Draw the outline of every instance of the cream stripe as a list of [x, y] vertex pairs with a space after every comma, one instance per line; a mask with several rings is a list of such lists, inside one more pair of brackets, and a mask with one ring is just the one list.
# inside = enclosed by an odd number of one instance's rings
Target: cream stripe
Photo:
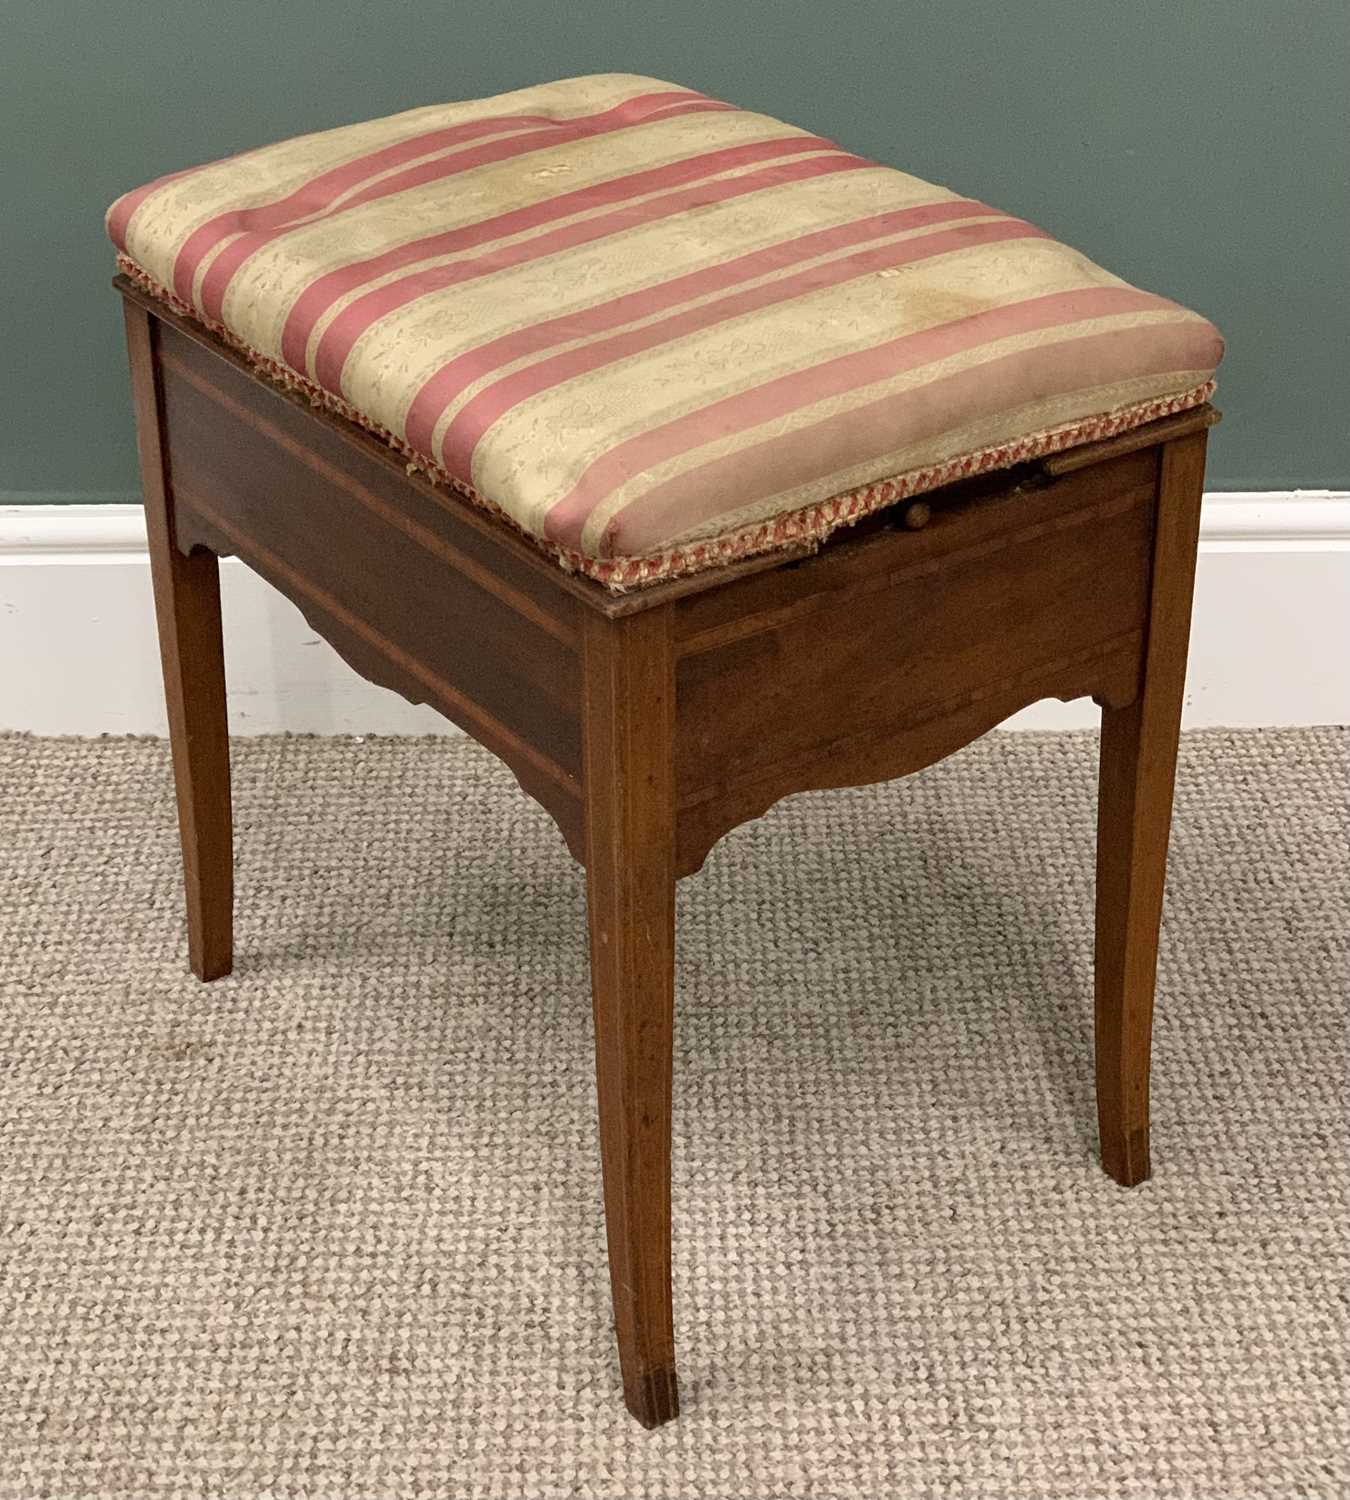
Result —
[[1006, 408], [959, 428], [948, 429], [937, 437], [896, 449], [877, 458], [861, 462], [748, 505], [723, 512], [671, 538], [662, 545], [674, 546], [732, 531], [915, 469], [929, 468], [959, 456], [1013, 441], [1028, 433], [1046, 430], [1092, 415], [1113, 411], [1142, 401], [1192, 390], [1209, 378], [1210, 371], [1185, 370], [1141, 376], [1045, 398], [1013, 408]]
[[[465, 230], [451, 231], [465, 242], [462, 255], [449, 255], [444, 233], [409, 247], [407, 252], [385, 258], [389, 262], [406, 260], [408, 252], [424, 251], [416, 264], [378, 290], [363, 290], [334, 321], [312, 356], [311, 370], [321, 382], [336, 388], [345, 361], [358, 350], [360, 339], [383, 320], [443, 289], [489, 272], [496, 258], [508, 264], [559, 252], [568, 240], [612, 240], [631, 229], [644, 204], [651, 202], [651, 217], [664, 220], [680, 206], [689, 211], [701, 196], [715, 196], [719, 183], [726, 196], [735, 197], [734, 183], [748, 174], [747, 191], [778, 176], [808, 176], [860, 166], [860, 161], [820, 141], [795, 133], [736, 141], [687, 142], [687, 153], [656, 165], [624, 163], [625, 169], [583, 186], [533, 196], [504, 214], [491, 215]], [[282, 340], [287, 359], [301, 361], [302, 353], [291, 347], [298, 315], [308, 336], [314, 320], [331, 302], [321, 283], [298, 301]], [[760, 158], [758, 172], [731, 174], [740, 157]], [[338, 276], [337, 284], [353, 286], [368, 279], [358, 266], [356, 276]], [[530, 224], [528, 233], [510, 226]]]
[[[1080, 266], [1052, 241], [1033, 240], [959, 250], [905, 268], [900, 276], [875, 275], [691, 335], [640, 356], [640, 380], [635, 387], [633, 363], [625, 360], [528, 399], [502, 416], [475, 455], [472, 482], [483, 494], [509, 494], [524, 507], [530, 528], [542, 527], [542, 513], [600, 456], [642, 432], [801, 369], [970, 314], [1046, 294], [1073, 290], [1085, 284]], [[568, 433], [567, 445], [541, 447], [536, 435], [549, 429]], [[1116, 284], [1102, 272], [1096, 284]], [[647, 398], [634, 401], [634, 388]]]
[[[326, 275], [433, 235], [467, 227], [507, 211], [636, 172], [662, 167], [715, 149], [801, 134], [804, 143], [812, 138], [765, 117], [736, 114], [707, 114], [652, 121], [605, 138], [603, 151], [596, 142], [571, 142], [533, 153], [528, 174], [517, 159], [485, 165], [455, 177], [452, 193], [439, 181], [362, 206], [344, 219], [322, 219], [265, 244], [249, 261], [247, 276], [235, 276], [223, 303], [224, 321], [269, 357], [280, 357], [282, 328], [299, 294]], [[325, 328], [339, 310], [374, 287], [460, 257], [433, 254], [361, 285], [320, 321]], [[539, 233], [537, 229], [480, 247], [474, 254]], [[593, 208], [571, 217], [588, 217], [606, 210]], [[259, 287], [267, 287], [265, 300], [258, 297]], [[311, 355], [318, 335], [308, 341]]]
[[[1116, 314], [1031, 330], [970, 348], [900, 373], [890, 379], [862, 386], [795, 411], [789, 422], [781, 418], [739, 431], [682, 453], [642, 471], [608, 497], [601, 507], [607, 519], [645, 492], [674, 477], [726, 455], [750, 447], [781, 430], [812, 425], [902, 391], [921, 388], [948, 375], [991, 362], [1007, 354], [1044, 345], [1070, 342], [1074, 339], [1111, 330], [1184, 322], [1193, 316], [1180, 310]], [[885, 475], [874, 472], [875, 462], [860, 465], [869, 472], [860, 484]], [[838, 485], [827, 494], [847, 486]]]
[[[606, 525], [618, 513], [663, 482], [727, 454], [745, 449], [780, 431], [806, 427], [903, 391], [920, 388], [957, 372], [976, 368], [1016, 352], [1046, 345], [1070, 343], [1078, 338], [1116, 330], [1190, 322], [1195, 316], [1183, 310], [1118, 314], [1051, 326], [992, 341], [901, 373], [892, 379], [869, 384], [793, 412], [790, 417], [743, 429], [642, 471], [605, 498], [588, 517], [582, 533], [582, 550], [590, 551], [603, 536]], [[835, 474], [803, 486], [811, 499], [822, 499], [850, 487]], [[887, 457], [858, 465], [863, 474], [853, 484], [867, 483], [898, 472]], [[774, 510], [791, 508], [774, 497]], [[713, 530], [726, 529], [727, 523], [719, 519]]]
[[[443, 158], [450, 158], [466, 149], [463, 144], [430, 148], [424, 153], [406, 158], [387, 168], [364, 177], [321, 207], [308, 214], [298, 215], [280, 230], [287, 236], [298, 233], [305, 228], [344, 211], [345, 205], [363, 193], [421, 164]], [[247, 235], [248, 231], [227, 235], [204, 256], [194, 272], [192, 290], [193, 301], [200, 304], [202, 283], [211, 266], [225, 250]], [[312, 179], [313, 174], [308, 174], [295, 185], [298, 189]], [[358, 153], [353, 159], [368, 155], [373, 146]], [[274, 196], [281, 197], [296, 189], [285, 189]], [[531, 127], [521, 126], [522, 133]], [[278, 230], [268, 230], [272, 234], [278, 234]]]
[[[509, 315], [517, 328], [557, 314], [561, 302], [579, 286], [605, 289], [596, 301], [608, 300], [611, 286], [617, 296], [626, 283], [618, 279], [626, 272], [647, 277], [655, 266], [679, 265], [681, 253], [708, 253], [710, 219], [718, 216], [718, 239], [725, 232], [728, 244], [737, 244], [736, 206], [776, 194], [786, 212], [804, 184], [767, 187], [695, 215], [687, 213], [651, 222], [634, 221], [631, 227], [579, 246], [561, 248], [481, 277], [426, 293], [374, 321], [355, 343], [347, 362], [352, 371], [365, 359], [398, 361], [402, 378], [412, 381], [415, 362], [422, 355], [430, 373], [448, 358], [489, 340], [496, 319]], [[545, 247], [560, 230], [652, 203], [671, 195], [748, 178], [820, 153], [807, 144], [801, 153], [712, 173], [680, 188], [661, 187], [616, 204], [605, 204], [496, 240], [474, 250], [418, 262], [417, 271], [462, 262], [486, 262], [499, 251], [536, 242]], [[324, 332], [344, 310], [376, 288], [399, 283], [409, 272], [401, 267], [344, 295], [317, 321], [306, 348], [311, 361]], [[726, 258], [720, 244], [712, 258]], [[613, 173], [606, 173], [597, 180], [608, 182]], [[688, 158], [682, 153], [671, 159], [677, 162]]]
[[[551, 129], [502, 130], [475, 145], [410, 166], [385, 183], [371, 186], [345, 201], [345, 212], [320, 216], [345, 224], [353, 213], [376, 214], [381, 202], [396, 202], [401, 195], [435, 185], [448, 196], [475, 171], [513, 160], [527, 168], [529, 157], [583, 138], [593, 142], [692, 114], [727, 113], [731, 107], [696, 96], [669, 94], [630, 100], [614, 109]], [[248, 235], [219, 256], [202, 283], [200, 305], [207, 317], [218, 318], [223, 298], [234, 275], [254, 252], [285, 229]], [[346, 288], [390, 264], [424, 258], [449, 248], [444, 233], [412, 244], [375, 262], [357, 261], [336, 279]], [[314, 295], [295, 304], [302, 324], [289, 326], [282, 345], [287, 359], [299, 365], [304, 361], [294, 339], [307, 337], [314, 316], [327, 305], [334, 278], [324, 278], [309, 290]], [[570, 207], [572, 195], [564, 194], [556, 201], [558, 213]], [[191, 254], [201, 246], [189, 245], [182, 254], [186, 265], [196, 264]], [[499, 226], [501, 220], [490, 218], [479, 228], [485, 233]], [[475, 122], [472, 128], [482, 135], [483, 122]], [[513, 217], [523, 220], [527, 212], [518, 209]], [[181, 266], [176, 288], [183, 291]], [[535, 205], [534, 214], [546, 212], [541, 205]], [[210, 229], [201, 238], [212, 240]], [[525, 171], [522, 180], [535, 175]]]
[[[883, 168], [777, 185], [679, 217], [635, 225], [621, 238], [587, 243], [430, 296], [419, 304], [420, 312], [403, 326], [402, 337], [415, 348], [423, 362], [408, 364], [412, 395], [449, 359], [550, 318], [579, 313], [810, 231], [837, 227], [877, 213], [955, 199], [957, 195]], [[706, 179], [709, 184], [759, 172], [758, 163]]]
[[245, 157], [228, 158], [164, 186], [139, 207], [128, 228], [128, 253], [166, 286], [172, 285], [172, 269], [180, 249], [197, 229], [217, 216], [225, 205], [235, 208], [257, 207], [288, 195], [316, 176], [409, 137], [450, 126], [507, 115], [555, 111], [560, 119], [593, 112], [664, 85], [635, 75], [599, 75], [576, 81], [581, 87], [575, 90], [559, 84], [528, 88], [500, 96], [421, 107], [381, 119], [315, 132], [250, 150]]
[[[929, 236], [941, 229], [954, 229], [969, 224], [998, 222], [986, 215], [957, 217], [938, 226], [925, 226], [867, 240], [863, 245], [853, 244], [793, 263], [787, 271], [779, 269], [680, 302], [674, 309], [664, 308], [638, 319], [554, 346], [541, 353], [526, 356], [494, 370], [469, 386], [441, 417], [433, 434], [432, 453], [438, 456], [445, 431], [455, 414], [481, 391], [493, 385], [510, 374], [565, 353], [612, 338], [619, 331], [628, 332], [663, 323], [674, 315], [689, 313], [743, 293], [784, 281], [789, 276], [850, 258], [864, 251], [879, 251], [885, 247]], [[741, 314], [733, 314], [718, 326], [732, 331], [737, 324], [746, 325], [763, 316], [766, 309], [757, 309]], [[805, 303], [814, 298], [823, 300], [831, 296], [837, 288], [825, 288], [792, 296], [793, 301]], [[616, 361], [632, 368], [644, 361], [652, 351], [648, 350]], [[702, 331], [674, 334], [679, 340], [700, 338]], [[549, 390], [529, 399], [548, 402]], [[589, 379], [588, 375], [569, 377], [568, 381]]]

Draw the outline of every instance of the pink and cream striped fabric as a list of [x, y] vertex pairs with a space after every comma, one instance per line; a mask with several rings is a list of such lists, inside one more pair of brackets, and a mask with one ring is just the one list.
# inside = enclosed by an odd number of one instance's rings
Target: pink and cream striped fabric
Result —
[[652, 78], [599, 74], [314, 134], [162, 178], [118, 199], [107, 225], [126, 272], [248, 353], [261, 368], [375, 430], [434, 477], [500, 512], [565, 564], [620, 589], [812, 538], [913, 493], [1130, 427], [1206, 400], [1223, 343], [1209, 322], [1166, 299], [1133, 288], [1027, 222], [851, 153], [811, 133]]

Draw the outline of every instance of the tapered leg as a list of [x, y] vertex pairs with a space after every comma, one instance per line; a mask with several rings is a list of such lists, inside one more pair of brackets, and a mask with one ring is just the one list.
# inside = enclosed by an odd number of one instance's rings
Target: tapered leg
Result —
[[1184, 686], [1206, 437], [1202, 431], [1163, 447], [1144, 668], [1140, 693], [1127, 707], [1103, 709], [1099, 787], [1096, 924], [1096, 1074], [1101, 1158], [1104, 1169], [1123, 1186], [1134, 1186], [1149, 1177], [1149, 1079], [1155, 973]]
[[614, 1316], [626, 1405], [645, 1427], [655, 1427], [678, 1415], [671, 1295], [671, 1153], [675, 809], [672, 752], [674, 690], [668, 610], [661, 608], [613, 622], [596, 616], [588, 625], [586, 643], [585, 778], [589, 928], [597, 1061], [599, 1123]]
[[175, 544], [171, 497], [165, 480], [151, 320], [142, 308], [126, 303], [126, 320], [152, 577], [176, 789], [186, 895], [190, 966], [199, 979], [209, 980], [229, 974], [232, 963], [233, 860], [228, 736], [217, 557], [203, 550], [185, 556]]

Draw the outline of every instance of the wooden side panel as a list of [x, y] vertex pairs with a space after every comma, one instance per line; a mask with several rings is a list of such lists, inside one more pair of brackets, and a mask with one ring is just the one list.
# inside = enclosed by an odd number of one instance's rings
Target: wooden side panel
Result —
[[[584, 859], [581, 653], [588, 622], [668, 607], [676, 670], [677, 871], [690, 873], [721, 834], [793, 791], [888, 779], [930, 764], [1037, 697], [1089, 695], [1123, 709], [1139, 694], [1160, 447], [1140, 433], [1094, 449], [1091, 464], [1031, 465], [949, 486], [926, 498], [935, 514], [924, 530], [904, 530], [900, 509], [870, 518], [808, 557], [778, 557], [616, 598], [563, 572], [511, 530], [409, 472], [387, 445], [256, 376], [236, 354], [182, 318], [155, 312], [165, 454], [178, 548], [237, 554], [297, 603], [312, 624], [364, 675], [445, 713], [501, 757], [559, 823], [575, 856]], [[1186, 414], [1198, 432], [1215, 414]]]
[[362, 675], [442, 711], [506, 760], [528, 791], [553, 811], [575, 853], [581, 851], [580, 623], [584, 606], [534, 575], [416, 486], [298, 405], [167, 324], [159, 340], [167, 474], [175, 498], [178, 546], [239, 555], [298, 605], [309, 621]]
[[695, 869], [718, 836], [792, 791], [885, 779], [907, 773], [950, 753], [1022, 706], [1041, 697], [1091, 695], [1121, 705], [1136, 696], [1141, 665], [1158, 463], [1154, 450], [1136, 453], [1028, 490], [960, 495], [920, 533], [882, 528], [804, 563], [677, 606], [682, 655], [677, 666], [677, 780], [681, 821], [680, 870]]

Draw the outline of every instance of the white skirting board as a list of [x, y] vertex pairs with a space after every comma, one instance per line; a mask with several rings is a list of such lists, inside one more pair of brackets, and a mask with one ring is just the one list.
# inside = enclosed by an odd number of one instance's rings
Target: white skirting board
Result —
[[[1207, 494], [1204, 507], [1185, 721], [1188, 727], [1350, 723], [1350, 492], [1307, 491]], [[142, 516], [138, 505], [0, 505], [0, 728], [47, 735], [162, 734], [165, 726]], [[282, 732], [402, 735], [456, 730], [432, 710], [414, 706], [358, 678], [306, 624], [297, 610], [238, 562], [222, 564], [231, 730], [239, 735]], [[1098, 713], [1090, 701], [1036, 703], [1007, 722], [1012, 728], [1072, 728], [1096, 725]]]

